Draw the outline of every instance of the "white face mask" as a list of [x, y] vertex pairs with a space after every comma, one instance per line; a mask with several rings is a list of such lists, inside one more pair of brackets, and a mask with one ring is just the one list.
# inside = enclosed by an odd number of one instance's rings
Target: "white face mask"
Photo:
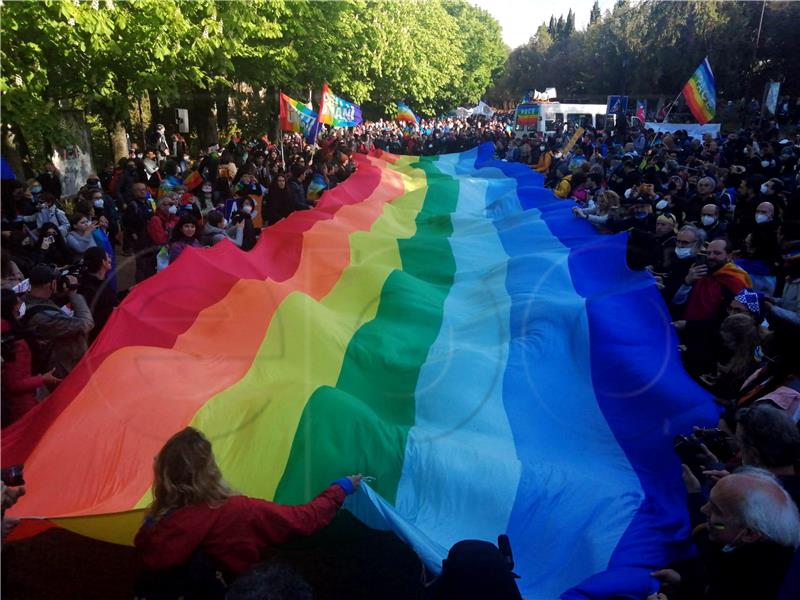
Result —
[[669, 204], [667, 200], [661, 199], [663, 200], [659, 200], [656, 204], [656, 208], [659, 210], [662, 210], [666, 208]]
[[767, 168], [770, 164], [770, 161], [766, 160], [762, 160], [764, 161], [761, 161], [761, 165], [763, 168]]
[[760, 186], [760, 191], [762, 194], [766, 194], [769, 192], [769, 188], [767, 184], [765, 183]]
[[210, 187], [204, 187], [203, 186], [202, 191], [204, 194], [211, 194], [212, 192], [212, 188]]
[[220, 222], [220, 227], [224, 229], [228, 225], [228, 221], [224, 219], [223, 219], [221, 223]]
[[675, 249], [675, 253], [679, 259], [684, 259], [689, 257], [692, 256], [692, 249], [690, 248], [682, 248], [676, 247]]
[[102, 208], [104, 207], [104, 203], [102, 199], [99, 199], [94, 201], [94, 206], [97, 208]]
[[626, 190], [624, 194], [625, 198], [628, 199], [631, 197], [633, 191], [632, 188], [630, 188]]
[[540, 147], [540, 151], [544, 152], [546, 148], [544, 145], [541, 145]]
[[252, 207], [248, 205], [244, 205], [242, 209], [244, 213], [250, 214], [254, 212]]
[[755, 219], [756, 223], [760, 224], [768, 222], [771, 218], [767, 215], [762, 213], [759, 213], [755, 215]]
[[23, 301], [19, 306], [18, 313], [18, 318], [22, 318], [25, 315], [26, 311], [26, 305]]
[[168, 213], [172, 215], [175, 215], [178, 211], [178, 210], [177, 206], [173, 205], [171, 205], [168, 209]]
[[704, 226], [710, 226], [714, 224], [716, 220], [716, 218], [712, 216], [708, 215], [703, 215], [702, 218], [702, 222]]

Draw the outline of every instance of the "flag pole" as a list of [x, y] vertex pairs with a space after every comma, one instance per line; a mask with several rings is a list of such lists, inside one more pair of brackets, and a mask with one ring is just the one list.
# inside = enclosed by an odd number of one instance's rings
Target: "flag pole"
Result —
[[672, 109], [677, 102], [680, 97], [683, 93], [682, 89], [673, 102], [674, 103], [671, 103], [669, 108], [666, 114], [665, 114], [663, 122], [667, 122], [667, 118], [669, 115]]

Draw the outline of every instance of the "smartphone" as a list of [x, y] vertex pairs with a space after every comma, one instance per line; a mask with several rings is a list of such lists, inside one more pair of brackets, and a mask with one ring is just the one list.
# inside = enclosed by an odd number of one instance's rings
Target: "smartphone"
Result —
[[695, 258], [694, 262], [695, 266], [703, 266], [707, 264], [707, 254], [703, 253], [698, 253]]

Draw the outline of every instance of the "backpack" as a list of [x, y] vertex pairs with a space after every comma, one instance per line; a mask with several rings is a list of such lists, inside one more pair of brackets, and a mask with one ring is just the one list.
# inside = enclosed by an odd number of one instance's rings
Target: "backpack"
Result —
[[32, 317], [38, 314], [42, 314], [47, 312], [56, 313], [61, 313], [60, 309], [56, 307], [44, 304], [39, 304], [28, 309], [20, 322], [24, 332], [24, 338], [28, 345], [31, 353], [32, 367], [32, 373], [47, 373], [50, 369], [50, 362], [52, 350], [52, 339], [35, 334], [28, 329], [28, 325]]

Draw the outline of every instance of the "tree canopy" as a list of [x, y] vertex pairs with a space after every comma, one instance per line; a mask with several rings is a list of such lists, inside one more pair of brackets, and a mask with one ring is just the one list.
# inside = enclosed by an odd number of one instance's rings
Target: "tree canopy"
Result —
[[636, 3], [620, 0], [602, 16], [597, 1], [592, 7], [586, 31], [574, 31], [574, 14], [552, 16], [540, 25], [528, 43], [513, 50], [508, 57], [505, 69], [488, 95], [493, 102], [517, 101], [531, 88], [557, 87], [560, 97], [579, 98], [600, 97], [619, 93], [643, 95], [677, 94], [699, 63], [708, 55], [716, 78], [718, 94], [732, 100], [745, 95], [761, 96], [764, 83], [769, 80], [783, 81], [782, 93], [797, 94], [800, 90], [796, 58], [800, 53], [800, 38], [795, 33], [800, 17], [800, 2], [767, 2], [757, 55], [754, 61], [755, 39], [762, 7], [761, 2], [708, 2], [704, 1], [672, 2], [649, 0]]
[[75, 107], [96, 118], [109, 130], [130, 125], [131, 108], [143, 97], [160, 106], [190, 106], [190, 122], [203, 136], [216, 108], [227, 117], [227, 98], [248, 89], [251, 117], [245, 124], [263, 133], [276, 118], [275, 91], [279, 88], [305, 99], [308, 88], [318, 90], [325, 79], [338, 94], [365, 105], [366, 115], [376, 118], [392, 111], [396, 100], [403, 100], [423, 114], [435, 114], [461, 104], [477, 102], [501, 70], [508, 53], [498, 23], [487, 13], [463, 0], [403, 0], [395, 3], [354, 0], [327, 2], [268, 0], [224, 1], [208, 0], [45, 0], [38, 2], [8, 2], [2, 5], [1, 77], [2, 122], [23, 133], [32, 146], [61, 142], [68, 133], [61, 123], [61, 110]]

